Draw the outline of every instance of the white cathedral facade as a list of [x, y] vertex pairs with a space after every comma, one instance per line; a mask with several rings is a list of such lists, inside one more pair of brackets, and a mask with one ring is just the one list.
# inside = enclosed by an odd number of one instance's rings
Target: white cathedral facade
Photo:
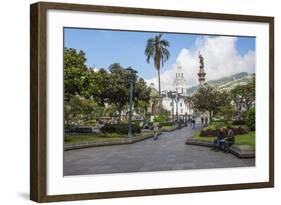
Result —
[[[177, 69], [175, 74], [174, 85], [172, 90], [162, 90], [161, 95], [162, 105], [164, 109], [169, 111], [173, 119], [176, 119], [175, 116], [179, 116], [180, 119], [194, 117], [200, 113], [198, 113], [194, 112], [194, 111], [191, 104], [187, 101], [187, 97], [191, 97], [188, 95], [187, 88], [187, 84], [185, 78], [184, 79], [183, 69], [180, 61], [177, 61]], [[204, 60], [203, 56], [199, 53], [199, 63], [200, 63], [198, 75], [199, 86], [205, 86], [205, 79], [206, 73], [204, 69]], [[156, 90], [153, 83], [150, 85]], [[206, 116], [206, 114], [203, 115]]]
[[193, 115], [193, 110], [191, 106], [187, 101], [186, 103], [187, 91], [187, 86], [186, 81], [184, 77], [182, 65], [181, 65], [180, 61], [177, 61], [177, 69], [174, 81], [174, 88], [171, 90], [166, 90], [162, 91], [162, 104], [163, 108], [167, 110], [174, 116], [178, 115], [179, 117], [183, 117], [183, 116], [187, 117]]

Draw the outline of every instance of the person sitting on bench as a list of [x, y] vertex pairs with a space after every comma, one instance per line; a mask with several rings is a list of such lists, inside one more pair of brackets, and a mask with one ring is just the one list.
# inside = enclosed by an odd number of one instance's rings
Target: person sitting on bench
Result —
[[221, 129], [220, 127], [217, 133], [217, 137], [214, 142], [214, 149], [215, 151], [219, 151], [220, 150], [225, 151], [225, 140], [226, 134], [224, 128], [221, 127]]
[[225, 143], [225, 151], [228, 152], [230, 151], [230, 147], [235, 143], [235, 134], [233, 130], [229, 125], [227, 128], [228, 129], [226, 138]]

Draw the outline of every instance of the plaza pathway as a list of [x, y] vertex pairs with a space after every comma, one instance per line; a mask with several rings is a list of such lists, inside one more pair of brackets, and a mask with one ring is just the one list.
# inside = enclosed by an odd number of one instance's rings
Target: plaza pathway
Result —
[[97, 147], [66, 151], [64, 153], [64, 175], [78, 175], [97, 174], [120, 173], [154, 171], [183, 170], [192, 169], [218, 168], [231, 167], [236, 167], [255, 166], [255, 159], [240, 159], [230, 154], [211, 151], [210, 148], [190, 145], [185, 145], [185, 140], [189, 137], [191, 137], [194, 131], [189, 127], [185, 127], [185, 128], [171, 132], [163, 133], [156, 142], [151, 138], [134, 144], [98, 147]]

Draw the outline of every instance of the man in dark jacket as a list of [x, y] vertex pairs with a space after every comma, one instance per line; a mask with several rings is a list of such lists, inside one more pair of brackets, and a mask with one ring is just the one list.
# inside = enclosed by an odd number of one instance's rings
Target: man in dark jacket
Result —
[[215, 151], [223, 150], [224, 152], [225, 148], [225, 140], [226, 134], [224, 128], [221, 127], [221, 129], [220, 127], [217, 133], [217, 137], [215, 141], [214, 142]]
[[235, 142], [235, 134], [232, 128], [230, 127], [228, 127], [227, 135], [225, 143], [226, 146], [225, 147], [226, 152], [229, 152], [230, 148]]

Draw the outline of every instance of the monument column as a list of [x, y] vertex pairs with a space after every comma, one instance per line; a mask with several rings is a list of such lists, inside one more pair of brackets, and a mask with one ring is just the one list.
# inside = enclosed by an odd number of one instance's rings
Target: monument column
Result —
[[199, 51], [199, 61], [200, 63], [198, 75], [199, 85], [200, 87], [204, 86], [206, 73], [205, 74], [204, 67], [204, 59], [202, 55], [201, 55]]

